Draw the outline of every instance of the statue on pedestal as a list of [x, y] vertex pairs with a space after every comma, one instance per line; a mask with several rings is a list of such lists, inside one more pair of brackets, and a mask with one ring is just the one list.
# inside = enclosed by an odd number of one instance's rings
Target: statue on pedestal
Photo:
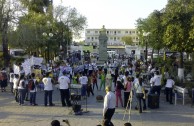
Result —
[[108, 57], [107, 52], [107, 44], [108, 38], [106, 34], [106, 30], [104, 24], [103, 27], [100, 31], [99, 40], [99, 63], [102, 64], [106, 61], [107, 61]]

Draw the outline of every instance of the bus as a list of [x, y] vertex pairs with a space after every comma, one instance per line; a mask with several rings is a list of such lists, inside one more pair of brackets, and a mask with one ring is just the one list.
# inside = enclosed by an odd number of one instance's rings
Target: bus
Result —
[[27, 54], [26, 54], [24, 49], [10, 49], [9, 52], [10, 56], [16, 58], [27, 58], [28, 57]]

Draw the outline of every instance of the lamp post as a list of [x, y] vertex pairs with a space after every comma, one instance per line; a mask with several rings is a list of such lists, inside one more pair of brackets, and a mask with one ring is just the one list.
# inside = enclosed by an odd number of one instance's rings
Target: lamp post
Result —
[[47, 49], [47, 63], [49, 63], [50, 58], [50, 54], [49, 41], [53, 36], [53, 33], [48, 33], [44, 32], [43, 35], [45, 38], [49, 37], [49, 39], [46, 39]]
[[145, 37], [144, 42], [145, 40], [145, 46], [146, 50], [145, 48], [145, 54], [146, 66], [146, 70], [147, 72], [147, 67], [148, 65], [147, 60], [148, 46], [148, 37], [150, 34], [150, 32], [144, 32], [143, 35]]

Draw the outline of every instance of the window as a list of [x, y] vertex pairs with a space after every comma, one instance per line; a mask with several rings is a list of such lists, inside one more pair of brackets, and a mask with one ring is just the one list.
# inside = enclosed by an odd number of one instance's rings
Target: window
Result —
[[128, 34], [128, 31], [125, 31], [126, 34]]
[[116, 34], [116, 31], [114, 31], [114, 34]]
[[98, 39], [98, 37], [95, 37], [95, 39]]
[[129, 34], [131, 34], [131, 31], [129, 31]]
[[107, 31], [107, 34], [109, 34], [109, 31]]
[[110, 37], [110, 40], [113, 40], [113, 37]]
[[98, 34], [98, 31], [95, 31], [96, 34]]
[[117, 40], [120, 40], [120, 37], [117, 37]]
[[114, 37], [114, 41], [116, 41], [116, 37]]
[[87, 39], [90, 39], [90, 37], [87, 37]]
[[87, 33], [90, 33], [90, 31], [87, 31]]
[[121, 32], [122, 31], [118, 31], [119, 35]]

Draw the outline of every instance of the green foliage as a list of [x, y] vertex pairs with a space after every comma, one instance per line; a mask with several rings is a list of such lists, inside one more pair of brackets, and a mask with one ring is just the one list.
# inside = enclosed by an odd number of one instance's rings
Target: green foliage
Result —
[[132, 45], [133, 41], [131, 36], [124, 36], [123, 38], [122, 36], [122, 41], [125, 42], [125, 45]]
[[163, 25], [166, 27], [163, 38], [164, 40], [164, 44], [169, 47], [169, 49], [181, 52], [192, 52], [194, 47], [193, 31], [194, 27], [193, 28], [194, 7], [193, 9], [194, 4], [193, 0], [186, 0], [188, 1], [180, 0], [169, 0], [167, 5], [165, 9], [163, 20]]

